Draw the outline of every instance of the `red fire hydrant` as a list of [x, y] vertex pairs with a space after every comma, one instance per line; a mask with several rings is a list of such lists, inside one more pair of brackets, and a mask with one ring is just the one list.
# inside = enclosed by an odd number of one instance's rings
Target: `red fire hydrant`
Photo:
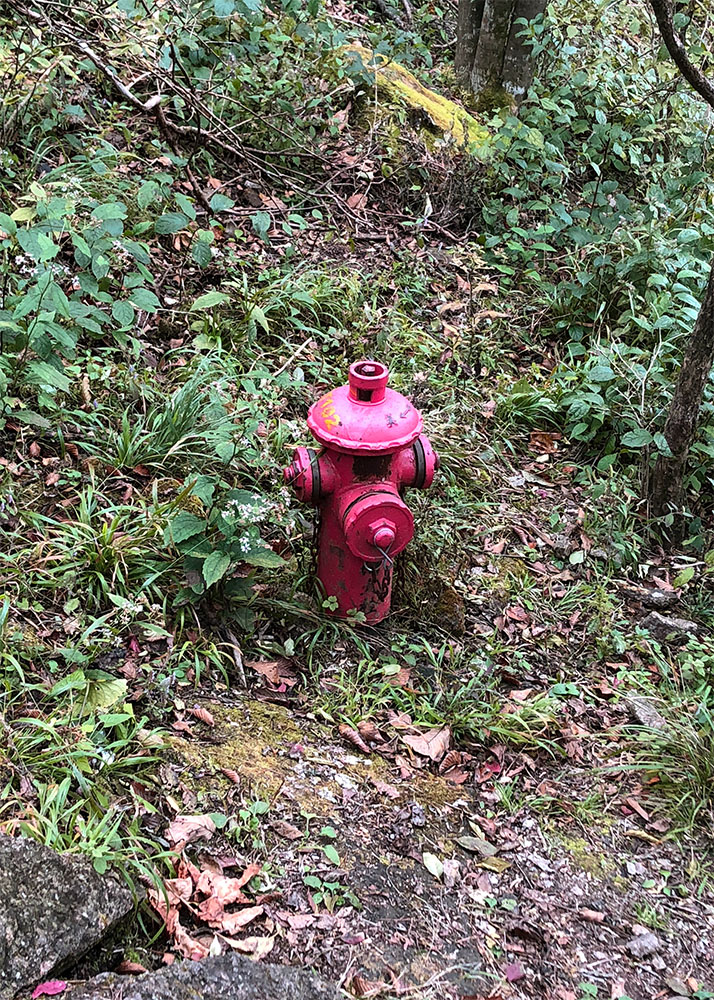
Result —
[[306, 423], [322, 447], [320, 451], [300, 446], [294, 452], [292, 464], [284, 470], [284, 480], [293, 487], [299, 499], [321, 507], [318, 561], [318, 576], [327, 597], [334, 597], [338, 605], [331, 610], [339, 617], [346, 617], [350, 611], [362, 611], [370, 624], [384, 620], [390, 609], [394, 557], [406, 547], [414, 533], [413, 515], [400, 495], [406, 487], [429, 488], [438, 467], [438, 458], [427, 438], [422, 433], [422, 416], [404, 396], [387, 387], [389, 370], [379, 362], [361, 361], [350, 366], [349, 383], [332, 390], [310, 408]]

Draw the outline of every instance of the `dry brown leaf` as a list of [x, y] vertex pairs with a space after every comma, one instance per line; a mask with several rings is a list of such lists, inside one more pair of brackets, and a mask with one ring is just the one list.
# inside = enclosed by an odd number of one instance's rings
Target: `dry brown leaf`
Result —
[[221, 916], [207, 922], [213, 927], [228, 935], [233, 935], [263, 914], [264, 910], [264, 906], [253, 906], [231, 913], [223, 913]]
[[237, 785], [241, 783], [240, 775], [234, 770], [226, 768], [221, 768], [222, 773], [232, 782]]
[[297, 681], [297, 676], [291, 665], [290, 661], [284, 657], [273, 661], [246, 661], [245, 665], [253, 669], [264, 677], [272, 685], [276, 687], [283, 685], [290, 687], [294, 686]]
[[408, 734], [400, 738], [417, 754], [427, 757], [436, 762], [440, 761], [449, 748], [451, 737], [450, 727], [446, 726], [440, 729], [433, 729], [421, 734]]
[[384, 738], [379, 731], [377, 727], [373, 722], [366, 720], [362, 720], [357, 725], [358, 732], [364, 740], [379, 743], [383, 743], [385, 742]]
[[59, 481], [59, 472], [52, 472], [45, 478], [45, 484], [47, 487], [56, 485]]
[[192, 816], [178, 815], [169, 825], [166, 832], [167, 839], [173, 848], [179, 843], [188, 844], [200, 840], [210, 840], [217, 829], [214, 822], [209, 815], [196, 815]]
[[342, 737], [366, 754], [371, 754], [371, 751], [369, 747], [364, 741], [357, 730], [344, 723], [339, 725], [338, 730]]
[[371, 776], [370, 780], [377, 791], [391, 799], [399, 798], [400, 792], [396, 787], [380, 779]]
[[287, 921], [290, 927], [294, 930], [301, 930], [313, 924], [316, 919], [315, 915], [304, 913], [302, 914], [292, 914], [288, 916]]
[[39, 457], [41, 453], [41, 449], [39, 444], [34, 440], [29, 446], [28, 450], [31, 457], [35, 458]]
[[347, 206], [354, 211], [359, 211], [365, 208], [367, 204], [367, 195], [364, 193], [354, 192], [347, 200]]
[[272, 828], [277, 835], [292, 841], [297, 840], [302, 838], [303, 834], [298, 828], [286, 821], [280, 820], [276, 820], [271, 824]]
[[225, 942], [232, 948], [242, 953], [250, 954], [255, 960], [259, 960], [265, 957], [272, 951], [275, 941], [275, 937], [266, 937], [249, 937], [241, 939], [224, 938]]
[[114, 970], [115, 973], [121, 975], [134, 975], [141, 974], [147, 971], [147, 968], [140, 963], [128, 960], [124, 960], [118, 964]]
[[188, 709], [189, 713], [212, 728], [216, 724], [213, 715], [206, 709], [198, 705]]

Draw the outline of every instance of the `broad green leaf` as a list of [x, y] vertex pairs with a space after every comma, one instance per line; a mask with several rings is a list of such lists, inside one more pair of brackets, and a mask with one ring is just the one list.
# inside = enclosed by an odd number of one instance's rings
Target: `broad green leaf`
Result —
[[205, 531], [206, 525], [205, 519], [199, 518], [187, 511], [180, 511], [171, 521], [167, 527], [165, 533], [165, 541], [172, 541], [177, 544], [185, 540]]
[[182, 213], [172, 213], [165, 213], [157, 219], [154, 225], [155, 233], [162, 235], [171, 235], [183, 229], [188, 225], [189, 219]]
[[643, 428], [637, 428], [624, 434], [621, 439], [621, 443], [624, 447], [633, 448], [642, 448], [653, 442], [653, 436], [649, 431]]
[[37, 214], [37, 209], [33, 206], [27, 206], [16, 209], [11, 215], [10, 218], [16, 222], [22, 222], [31, 221]]
[[212, 290], [198, 297], [189, 309], [194, 310], [199, 310], [208, 309], [220, 304], [224, 303], [230, 300], [230, 296], [225, 293], [220, 292], [216, 290]]
[[266, 334], [270, 332], [268, 320], [263, 309], [257, 305], [252, 308], [250, 313], [250, 317], [265, 330]]
[[234, 206], [235, 202], [231, 198], [219, 193], [217, 193], [212, 196], [209, 203], [212, 210], [216, 212], [224, 211]]
[[175, 199], [180, 209], [189, 219], [194, 220], [196, 219], [196, 211], [192, 202], [187, 196], [178, 192], [175, 195]]
[[232, 560], [228, 554], [218, 551], [214, 551], [206, 559], [203, 565], [203, 577], [207, 587], [211, 586], [217, 582], [225, 575], [229, 568]]
[[243, 561], [251, 565], [266, 568], [275, 568], [285, 565], [284, 560], [270, 548], [266, 546], [265, 548], [256, 549], [242, 557]]
[[135, 310], [131, 303], [125, 300], [122, 300], [113, 302], [112, 309], [112, 315], [121, 328], [128, 328], [134, 324], [135, 314]]
[[15, 223], [11, 217], [5, 213], [0, 212], [0, 229], [10, 236], [15, 235], [17, 228]]
[[92, 217], [98, 220], [125, 219], [127, 214], [126, 206], [120, 202], [114, 202], [96, 206], [91, 213]]
[[160, 193], [160, 187], [155, 181], [147, 180], [141, 186], [137, 194], [137, 202], [140, 209], [144, 210], [157, 198]]
[[51, 425], [49, 420], [33, 411], [29, 410], [19, 410], [11, 412], [13, 419], [41, 429], [49, 429]]
[[127, 681], [123, 679], [111, 678], [113, 679], [90, 680], [84, 705], [91, 711], [101, 708], [107, 708], [126, 697], [127, 689]]
[[689, 566], [680, 572], [673, 581], [673, 586], [676, 588], [683, 587], [692, 580], [695, 574], [695, 567]]
[[62, 372], [46, 361], [32, 360], [28, 366], [26, 374], [26, 379], [29, 383], [52, 387], [64, 392], [69, 390], [71, 383], [69, 378]]
[[139, 308], [149, 313], [155, 313], [160, 307], [160, 302], [155, 293], [150, 290], [143, 287], [139, 287], [132, 290], [129, 297], [131, 302]]
[[264, 211], [260, 211], [252, 215], [250, 220], [254, 231], [260, 238], [267, 242], [268, 238], [268, 232], [271, 226], [272, 222], [270, 214]]
[[323, 847], [324, 854], [331, 863], [339, 867], [341, 863], [339, 855], [334, 845], [328, 844]]

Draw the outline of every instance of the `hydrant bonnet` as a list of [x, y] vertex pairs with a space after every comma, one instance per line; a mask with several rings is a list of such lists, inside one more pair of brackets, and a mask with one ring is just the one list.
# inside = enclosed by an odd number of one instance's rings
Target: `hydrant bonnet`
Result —
[[307, 419], [308, 426], [316, 439], [324, 445], [344, 453], [357, 454], [391, 453], [413, 442], [421, 433], [423, 426], [421, 415], [404, 396], [387, 386], [389, 374], [386, 366], [378, 362], [359, 361], [353, 364], [349, 371], [349, 384], [333, 389], [310, 408]]

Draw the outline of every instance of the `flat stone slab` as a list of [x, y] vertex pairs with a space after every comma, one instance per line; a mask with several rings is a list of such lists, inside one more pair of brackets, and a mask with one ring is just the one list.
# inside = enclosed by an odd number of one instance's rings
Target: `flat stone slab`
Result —
[[99, 875], [85, 859], [59, 854], [33, 840], [0, 834], [0, 1000], [8, 1000], [80, 958], [103, 938], [134, 906], [130, 890], [111, 877]]
[[168, 967], [135, 977], [119, 976], [109, 973], [103, 974], [65, 995], [70, 1000], [339, 1000], [343, 996], [339, 990], [306, 971], [292, 967], [257, 963], [235, 953], [207, 958], [200, 962], [179, 961]]

